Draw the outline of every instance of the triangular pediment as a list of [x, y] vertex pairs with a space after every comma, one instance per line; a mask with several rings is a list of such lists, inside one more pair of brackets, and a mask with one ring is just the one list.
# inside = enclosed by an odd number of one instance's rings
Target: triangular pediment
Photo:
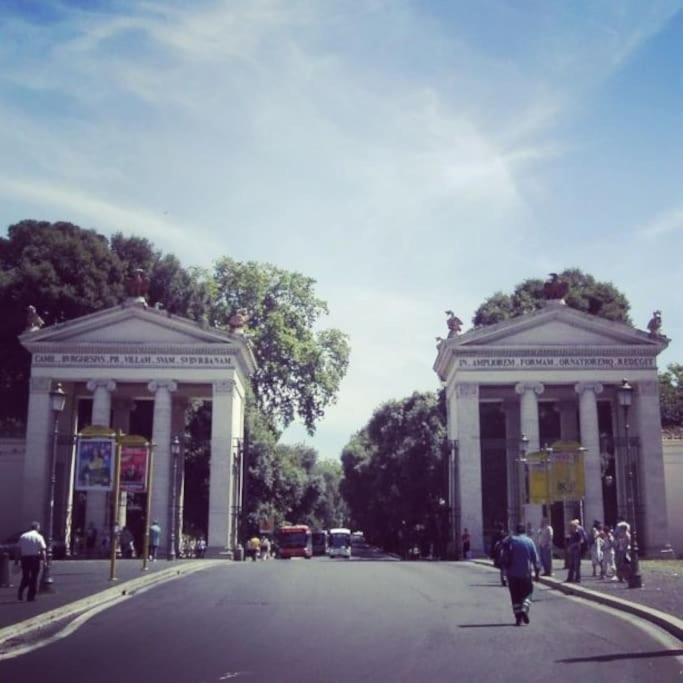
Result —
[[235, 357], [247, 376], [256, 370], [256, 361], [247, 337], [239, 333], [217, 328], [146, 306], [141, 301], [134, 301], [88, 315], [40, 329], [28, 331], [21, 335], [20, 341], [31, 354], [42, 353], [129, 353], [133, 350], [137, 353], [178, 353], [187, 355], [224, 354]]
[[560, 350], [565, 354], [617, 354], [634, 354], [654, 357], [668, 345], [668, 340], [665, 336], [653, 335], [620, 322], [611, 321], [573, 309], [559, 302], [551, 302], [542, 309], [489, 326], [472, 329], [463, 334], [451, 336], [439, 344], [434, 369], [441, 378], [445, 379], [457, 358], [480, 353], [495, 357], [516, 352], [527, 354], [536, 350], [541, 354], [555, 354]]
[[109, 309], [22, 335], [22, 342], [28, 345], [44, 342], [72, 344], [122, 344], [141, 345], [225, 343], [231, 341], [231, 335], [225, 331], [201, 326], [194, 321], [141, 306], [123, 306]]
[[487, 327], [472, 330], [454, 339], [454, 346], [461, 347], [473, 346], [482, 347], [511, 347], [586, 346], [634, 346], [665, 347], [667, 342], [666, 338], [652, 336], [647, 333], [620, 322], [611, 321], [575, 310], [565, 305], [555, 304], [540, 310]]

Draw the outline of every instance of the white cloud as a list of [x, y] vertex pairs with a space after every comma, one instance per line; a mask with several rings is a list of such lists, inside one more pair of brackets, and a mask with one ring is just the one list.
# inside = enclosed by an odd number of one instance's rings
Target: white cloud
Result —
[[659, 214], [636, 230], [642, 237], [653, 238], [683, 230], [683, 209], [677, 208]]
[[204, 241], [197, 245], [197, 237], [203, 233], [194, 226], [178, 225], [154, 214], [142, 207], [127, 206], [89, 195], [75, 188], [56, 184], [50, 181], [12, 179], [0, 176], [0, 195], [17, 200], [23, 200], [35, 206], [50, 207], [53, 212], [83, 220], [85, 225], [96, 225], [98, 229], [105, 229], [112, 232], [121, 230], [128, 234], [132, 233], [146, 236], [159, 243], [181, 244], [188, 248], [187, 233], [192, 234], [196, 245], [192, 251], [198, 256], [200, 251], [217, 249], [217, 244], [211, 240]]

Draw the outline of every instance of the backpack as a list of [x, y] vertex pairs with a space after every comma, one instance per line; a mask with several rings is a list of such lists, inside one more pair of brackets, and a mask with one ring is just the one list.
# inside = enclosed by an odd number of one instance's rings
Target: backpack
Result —
[[506, 537], [503, 541], [500, 542], [500, 567], [507, 569], [512, 566], [512, 541], [510, 537]]

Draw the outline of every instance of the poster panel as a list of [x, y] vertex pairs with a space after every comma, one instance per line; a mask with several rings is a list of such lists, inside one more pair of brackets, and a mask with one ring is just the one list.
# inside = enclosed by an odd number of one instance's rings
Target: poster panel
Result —
[[111, 491], [113, 486], [114, 474], [116, 441], [112, 438], [80, 438], [77, 445], [76, 462], [76, 474], [75, 489], [79, 491], [88, 491], [92, 490], [103, 491]]
[[543, 451], [536, 453], [531, 453], [527, 455], [527, 467], [529, 487], [529, 502], [533, 504], [547, 504], [551, 494], [549, 476], [549, 467], [546, 461], [547, 457]]
[[551, 460], [551, 494], [553, 501], [579, 501], [585, 494], [584, 463], [583, 453], [577, 448], [571, 449], [554, 451]]
[[121, 471], [120, 476], [121, 486], [121, 490], [133, 493], [146, 492], [147, 473], [148, 451], [147, 447], [138, 445], [122, 445], [121, 450]]

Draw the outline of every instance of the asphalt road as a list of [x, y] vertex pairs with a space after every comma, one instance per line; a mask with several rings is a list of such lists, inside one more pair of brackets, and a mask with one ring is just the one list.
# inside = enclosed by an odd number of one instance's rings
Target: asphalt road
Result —
[[514, 627], [507, 589], [500, 587], [496, 571], [470, 564], [317, 559], [305, 560], [230, 563], [157, 587], [97, 614], [69, 637], [19, 657], [0, 662], [1, 683], [110, 683], [212, 683], [226, 680], [327, 682], [396, 681], [518, 681], [566, 682], [583, 681], [671, 681], [683, 679], [682, 649], [649, 627], [537, 585], [530, 626]]

